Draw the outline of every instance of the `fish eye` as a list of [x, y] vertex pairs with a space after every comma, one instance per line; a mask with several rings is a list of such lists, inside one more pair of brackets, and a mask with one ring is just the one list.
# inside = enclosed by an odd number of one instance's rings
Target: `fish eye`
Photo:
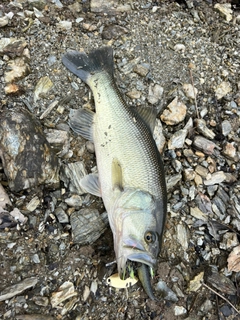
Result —
[[154, 232], [148, 231], [147, 231], [144, 236], [145, 241], [150, 244], [151, 243], [155, 242], [156, 238], [156, 234]]

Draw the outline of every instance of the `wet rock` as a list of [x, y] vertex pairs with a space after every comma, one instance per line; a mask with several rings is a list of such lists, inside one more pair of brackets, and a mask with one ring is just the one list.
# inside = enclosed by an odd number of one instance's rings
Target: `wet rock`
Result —
[[60, 223], [69, 223], [69, 218], [67, 214], [66, 213], [63, 208], [59, 207], [58, 206], [54, 212], [54, 214], [55, 214], [57, 218]]
[[30, 67], [26, 62], [26, 59], [21, 57], [19, 58], [14, 59], [16, 60], [10, 60], [8, 63], [8, 69], [11, 71], [6, 71], [4, 75], [4, 79], [6, 83], [13, 82], [23, 78], [29, 74], [31, 72]]
[[157, 104], [160, 100], [162, 96], [163, 92], [163, 87], [162, 87], [158, 84], [154, 84], [156, 85], [151, 85], [149, 86], [148, 101], [151, 104]]
[[38, 280], [36, 277], [30, 277], [32, 278], [27, 278], [20, 282], [16, 284], [6, 288], [2, 291], [0, 297], [0, 301], [3, 301], [11, 298], [22, 293], [23, 292], [28, 289], [35, 286], [37, 284]]
[[198, 90], [190, 84], [186, 84], [185, 82], [182, 87], [185, 94], [187, 98], [194, 100], [197, 96]]
[[178, 102], [178, 97], [176, 97], [167, 107], [162, 114], [160, 118], [161, 118], [162, 121], [168, 125], [173, 125], [177, 124], [181, 122], [185, 119], [186, 116], [187, 106], [180, 102]]
[[52, 293], [51, 300], [51, 304], [53, 308], [57, 307], [58, 305], [71, 298], [77, 296], [78, 293], [77, 292], [74, 287], [74, 285], [72, 282], [68, 281], [65, 281], [58, 289], [58, 291]]
[[223, 82], [219, 84], [215, 90], [215, 94], [218, 101], [219, 100], [225, 96], [232, 91], [232, 88], [229, 82], [223, 81]]
[[107, 213], [99, 214], [98, 210], [85, 208], [75, 212], [70, 216], [70, 220], [72, 228], [72, 236], [74, 243], [85, 244], [90, 244], [97, 240], [106, 229], [108, 224]]
[[41, 124], [27, 111], [23, 109], [4, 111], [1, 112], [0, 134], [0, 155], [2, 160], [5, 173], [8, 179], [9, 186], [11, 190], [18, 191], [32, 187], [43, 183], [51, 185], [55, 185], [59, 183], [58, 172], [59, 168], [58, 159], [43, 134]]
[[34, 91], [34, 102], [36, 102], [40, 97], [44, 97], [51, 89], [53, 87], [53, 83], [52, 82], [48, 76], [45, 76], [40, 79], [37, 84]]
[[227, 22], [230, 22], [232, 19], [232, 12], [233, 12], [231, 8], [231, 3], [218, 3], [214, 5], [215, 10], [217, 10], [220, 14], [220, 15], [224, 17]]

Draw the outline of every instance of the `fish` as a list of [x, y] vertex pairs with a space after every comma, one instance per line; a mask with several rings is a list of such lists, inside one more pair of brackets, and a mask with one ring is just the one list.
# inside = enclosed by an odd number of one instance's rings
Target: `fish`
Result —
[[167, 193], [163, 161], [155, 143], [153, 136], [157, 113], [151, 108], [141, 107], [135, 108], [126, 104], [124, 99], [116, 84], [114, 77], [114, 60], [112, 47], [107, 46], [95, 49], [88, 54], [74, 50], [66, 52], [62, 57], [62, 62], [65, 67], [89, 86], [93, 94], [95, 103], [95, 112], [84, 108], [70, 110], [69, 123], [72, 130], [94, 143], [98, 173], [86, 175], [80, 182], [83, 189], [92, 194], [102, 198], [108, 217], [113, 236], [114, 247], [119, 277], [124, 280], [128, 275], [129, 264], [135, 264], [131, 271], [135, 269], [146, 293], [150, 299], [155, 299], [151, 284], [151, 276], [156, 266], [161, 246], [167, 211]]

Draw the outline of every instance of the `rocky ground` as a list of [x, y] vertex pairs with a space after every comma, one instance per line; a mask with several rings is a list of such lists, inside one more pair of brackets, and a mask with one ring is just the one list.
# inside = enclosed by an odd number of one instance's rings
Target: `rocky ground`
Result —
[[[11, 2], [2, 0], [0, 6], [0, 157], [0, 295], [0, 319], [55, 319], [212, 319], [240, 319], [240, 185], [239, 181], [240, 163], [240, 14], [238, 1], [186, 0], [126, 1], [94, 0], [76, 1], [16, 0]], [[84, 193], [78, 182], [81, 177], [96, 169], [94, 145], [71, 132], [68, 123], [69, 110], [84, 106], [94, 109], [94, 102], [89, 88], [65, 69], [61, 62], [61, 55], [70, 49], [89, 51], [104, 45], [111, 45], [114, 51], [116, 81], [128, 104], [136, 106], [152, 106], [159, 111], [155, 134], [157, 144], [163, 156], [168, 187], [168, 214], [162, 250], [152, 284], [159, 301], [151, 301], [138, 283], [127, 289], [118, 290], [107, 285], [106, 279], [116, 272], [111, 232], [101, 199]]]

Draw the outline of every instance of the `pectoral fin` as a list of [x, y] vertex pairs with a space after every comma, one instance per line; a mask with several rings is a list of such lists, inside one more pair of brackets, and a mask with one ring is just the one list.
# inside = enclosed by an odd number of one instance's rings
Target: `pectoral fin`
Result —
[[87, 109], [80, 109], [76, 110], [71, 108], [69, 116], [69, 124], [72, 130], [77, 133], [81, 135], [84, 138], [93, 142], [93, 129], [92, 131], [94, 117], [95, 113]]
[[91, 174], [87, 175], [80, 180], [80, 184], [83, 189], [87, 192], [96, 196], [101, 197], [101, 191], [99, 182], [98, 175], [94, 174]]
[[112, 162], [112, 183], [113, 189], [117, 189], [122, 190], [123, 188], [122, 174], [122, 170], [121, 166], [119, 162], [115, 157]]

